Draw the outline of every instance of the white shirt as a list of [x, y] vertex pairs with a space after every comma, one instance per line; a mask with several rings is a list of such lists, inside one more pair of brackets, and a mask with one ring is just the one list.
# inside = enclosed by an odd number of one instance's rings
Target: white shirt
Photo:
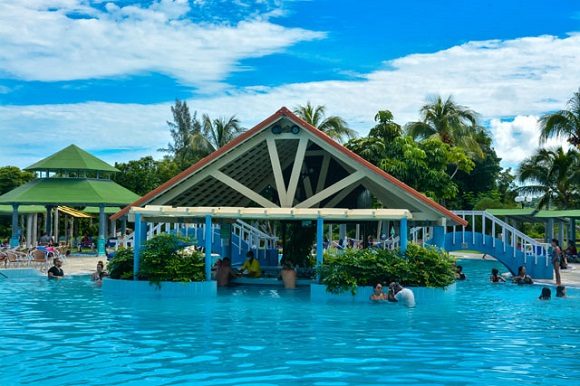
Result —
[[397, 301], [402, 303], [408, 307], [415, 307], [415, 300], [413, 292], [409, 289], [408, 288], [404, 288], [396, 294], [394, 296]]

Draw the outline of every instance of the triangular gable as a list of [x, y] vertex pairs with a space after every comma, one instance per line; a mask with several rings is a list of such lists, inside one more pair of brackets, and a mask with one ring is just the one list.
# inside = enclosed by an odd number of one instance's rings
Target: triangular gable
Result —
[[[131, 206], [143, 206], [148, 204], [182, 206], [243, 206], [254, 205], [266, 207], [309, 207], [321, 205], [330, 207], [351, 202], [358, 192], [364, 188], [369, 190], [387, 207], [410, 209], [417, 220], [431, 220], [445, 218], [453, 223], [463, 224], [464, 220], [339, 144], [322, 132], [304, 121], [284, 107], [267, 119], [149, 193], [110, 218], [116, 219], [127, 213]], [[274, 188], [264, 195], [261, 191], [270, 186]]]

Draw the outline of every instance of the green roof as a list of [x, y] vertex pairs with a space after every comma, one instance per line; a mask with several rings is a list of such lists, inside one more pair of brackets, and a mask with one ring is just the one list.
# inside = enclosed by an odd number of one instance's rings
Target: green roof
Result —
[[[100, 208], [97, 206], [86, 206], [82, 211], [88, 214], [93, 215], [98, 215], [100, 212]], [[110, 215], [117, 213], [120, 209], [123, 209], [119, 206], [117, 207], [105, 207], [105, 214]]]
[[486, 211], [491, 214], [495, 216], [532, 216], [536, 210], [534, 209], [487, 209]]
[[75, 206], [92, 206], [96, 205], [115, 206], [124, 206], [137, 200], [139, 196], [114, 182], [110, 180], [65, 178], [39, 178], [31, 181], [14, 189], [0, 197], [0, 204], [39, 204], [44, 205], [49, 204]]
[[535, 217], [540, 218], [580, 218], [580, 210], [542, 210], [535, 214]]
[[119, 172], [119, 170], [87, 152], [75, 145], [71, 145], [56, 153], [39, 161], [28, 167], [24, 170], [35, 171], [44, 171], [51, 170], [55, 171], [62, 170], [87, 170], [96, 171]]
[[547, 210], [525, 209], [488, 209], [485, 211], [495, 216], [502, 216], [513, 217], [517, 219], [533, 222], [534, 220], [541, 221], [552, 218], [580, 218], [580, 209], [566, 210]]
[[[39, 205], [20, 205], [18, 208], [18, 213], [20, 214], [24, 214], [45, 213], [47, 209], [43, 206]], [[5, 215], [12, 215], [12, 205], [0, 205], [0, 216]]]

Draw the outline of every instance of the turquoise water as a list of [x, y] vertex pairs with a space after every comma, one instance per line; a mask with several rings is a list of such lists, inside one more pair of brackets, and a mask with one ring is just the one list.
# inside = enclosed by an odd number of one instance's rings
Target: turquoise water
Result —
[[498, 264], [482, 261], [464, 261], [463, 265], [469, 281], [458, 283], [455, 300], [438, 304], [419, 304], [414, 310], [391, 304], [317, 304], [310, 302], [308, 290], [262, 290], [251, 288], [220, 290], [217, 299], [204, 301], [111, 299], [85, 278], [70, 278], [57, 282], [42, 279], [0, 280], [1, 384], [73, 385], [78, 384], [134, 384], [265, 385], [291, 384], [336, 385], [374, 384], [436, 385], [497, 385], [505, 381], [522, 384], [571, 385], [580, 383], [580, 293], [570, 290], [570, 299], [537, 300], [541, 288], [487, 283], [489, 271]]

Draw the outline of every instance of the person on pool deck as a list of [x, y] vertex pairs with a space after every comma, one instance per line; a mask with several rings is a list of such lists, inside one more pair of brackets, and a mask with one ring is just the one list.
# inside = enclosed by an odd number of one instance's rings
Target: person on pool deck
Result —
[[567, 287], [559, 285], [561, 286], [557, 286], [556, 291], [556, 297], [566, 297], [566, 288]]
[[463, 272], [463, 267], [460, 265], [459, 264], [456, 268], [456, 272], [455, 276], [456, 280], [466, 280], [466, 276]]
[[230, 279], [234, 277], [233, 271], [231, 267], [231, 262], [230, 258], [226, 257], [222, 261], [220, 265], [217, 269], [216, 276], [217, 286], [223, 287], [229, 285]]
[[520, 266], [518, 269], [518, 275], [513, 278], [513, 283], [520, 284], [533, 284], [533, 280], [530, 276], [526, 274], [526, 270], [525, 266]]
[[240, 271], [244, 274], [250, 277], [261, 277], [261, 269], [260, 264], [254, 256], [254, 252], [250, 250], [246, 253], [247, 258], [243, 264], [240, 268]]
[[551, 290], [547, 287], [543, 287], [541, 293], [541, 294], [538, 299], [541, 300], [550, 300], [551, 298]]
[[550, 251], [551, 260], [555, 273], [556, 285], [561, 285], [560, 264], [562, 257], [562, 252], [559, 246], [559, 241], [556, 239], [552, 239], [551, 242], [551, 253]]
[[61, 267], [62, 267], [62, 262], [59, 258], [55, 258], [53, 261], [53, 265], [48, 271], [48, 278], [51, 279], [61, 279], [64, 275], [64, 273]]
[[389, 293], [387, 297], [388, 301], [394, 302], [398, 302], [409, 307], [415, 307], [415, 300], [413, 292], [410, 289], [402, 287], [399, 283], [393, 282], [389, 286]]
[[490, 281], [490, 282], [495, 283], [505, 282], [505, 279], [501, 276], [499, 274], [499, 270], [495, 268], [493, 268], [491, 272]]
[[370, 300], [375, 301], [382, 301], [387, 300], [387, 295], [382, 291], [382, 287], [381, 283], [379, 283], [375, 286], [374, 291], [372, 295], [371, 293]]

